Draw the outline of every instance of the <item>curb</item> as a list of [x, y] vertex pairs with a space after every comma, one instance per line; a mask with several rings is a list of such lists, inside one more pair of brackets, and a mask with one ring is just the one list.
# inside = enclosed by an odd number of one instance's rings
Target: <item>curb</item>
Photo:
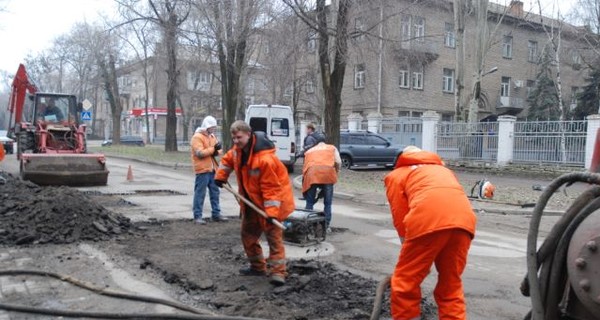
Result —
[[181, 168], [191, 169], [192, 165], [188, 163], [180, 163], [176, 162], [174, 163], [164, 162], [160, 162], [147, 160], [131, 157], [123, 156], [121, 155], [105, 154], [105, 156], [116, 158], [124, 160], [129, 160], [134, 161], [140, 163], [144, 163], [154, 165], [176, 169]]

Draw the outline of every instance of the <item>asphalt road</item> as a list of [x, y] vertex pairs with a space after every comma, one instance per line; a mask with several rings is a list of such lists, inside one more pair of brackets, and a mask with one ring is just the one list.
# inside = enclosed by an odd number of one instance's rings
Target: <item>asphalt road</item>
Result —
[[[469, 319], [521, 319], [529, 309], [529, 299], [521, 296], [518, 289], [526, 268], [525, 252], [528, 216], [510, 216], [480, 213], [476, 237], [470, 251], [468, 265], [463, 276]], [[335, 198], [333, 206], [333, 225], [335, 232], [329, 235], [327, 242], [314, 250], [310, 257], [330, 261], [361, 275], [379, 279], [393, 271], [400, 248], [399, 240], [393, 227], [387, 207], [360, 203]], [[191, 219], [194, 175], [189, 168], [167, 168], [131, 160], [108, 158], [109, 177], [108, 186], [81, 188], [119, 196], [124, 200], [137, 205], [120, 212], [134, 220], [161, 219]], [[221, 205], [224, 215], [237, 216], [239, 210], [233, 196], [224, 191], [221, 195]], [[435, 267], [423, 285], [423, 294], [431, 298], [436, 279]], [[18, 170], [17, 162], [13, 155], [0, 164], [0, 169], [17, 174]], [[306, 257], [305, 249], [288, 248], [289, 258]], [[133, 181], [127, 181], [127, 173], [131, 166]], [[554, 223], [551, 218], [544, 226], [547, 231]], [[304, 202], [297, 199], [296, 205], [303, 208]], [[210, 212], [208, 199], [204, 212]]]

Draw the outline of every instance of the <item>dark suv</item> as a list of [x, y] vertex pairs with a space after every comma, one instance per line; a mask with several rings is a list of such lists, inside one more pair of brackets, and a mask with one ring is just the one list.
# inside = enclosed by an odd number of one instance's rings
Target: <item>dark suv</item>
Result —
[[354, 166], [364, 166], [369, 165], [386, 166], [390, 167], [394, 165], [398, 155], [402, 150], [404, 146], [397, 146], [393, 145], [385, 138], [375, 133], [367, 131], [349, 131], [345, 130], [340, 132], [340, 147], [339, 151], [342, 159], [342, 166], [345, 168], [350, 168]]

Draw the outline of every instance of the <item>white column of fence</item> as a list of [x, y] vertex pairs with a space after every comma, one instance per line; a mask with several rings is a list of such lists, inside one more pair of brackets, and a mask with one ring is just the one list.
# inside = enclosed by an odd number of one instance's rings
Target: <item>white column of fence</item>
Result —
[[368, 125], [368, 131], [378, 133], [380, 132], [381, 122], [383, 117], [380, 113], [376, 112], [367, 115]]
[[498, 117], [498, 139], [497, 160], [497, 164], [501, 166], [508, 165], [513, 159], [514, 137], [514, 132], [516, 117], [512, 116], [505, 115]]
[[421, 118], [422, 120], [422, 149], [433, 152], [437, 152], [437, 145], [436, 141], [437, 135], [437, 124], [441, 116], [436, 112], [432, 111], [425, 111]]
[[585, 150], [585, 168], [589, 170], [591, 166], [592, 159], [596, 142], [597, 133], [600, 128], [600, 115], [591, 115], [586, 117], [587, 123], [587, 132]]
[[361, 115], [357, 113], [352, 113], [347, 116], [348, 125], [348, 130], [351, 131], [356, 131], [360, 129], [361, 125], [361, 123], [363, 119]]

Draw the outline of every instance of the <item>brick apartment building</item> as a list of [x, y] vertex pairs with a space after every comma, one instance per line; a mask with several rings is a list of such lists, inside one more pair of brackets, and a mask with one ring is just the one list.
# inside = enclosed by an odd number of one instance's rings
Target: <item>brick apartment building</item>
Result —
[[[405, 0], [382, 0], [378, 1], [360, 1], [351, 13], [349, 28], [354, 37], [349, 41], [349, 52], [342, 96], [342, 121], [352, 113], [365, 117], [374, 114], [386, 117], [418, 117], [428, 110], [439, 112], [444, 120], [452, 120], [455, 112], [456, 50], [456, 37], [454, 29], [453, 2], [446, 0], [433, 0], [417, 2]], [[317, 54], [318, 40], [315, 33], [293, 17], [252, 38], [249, 65], [242, 77], [242, 85], [239, 100], [243, 106], [253, 103], [275, 103], [292, 105], [292, 96], [297, 100], [296, 108], [298, 120], [321, 121], [323, 109]], [[479, 120], [490, 115], [508, 114], [527, 117], [527, 96], [534, 87], [541, 54], [549, 40], [544, 28], [558, 25], [558, 21], [523, 11], [522, 1], [512, 1], [509, 7], [489, 3], [488, 28], [493, 31], [482, 74], [492, 69], [497, 71], [481, 77], [481, 98], [478, 115]], [[180, 100], [181, 112], [178, 116], [178, 138], [183, 136], [183, 123], [189, 125], [188, 137], [206, 114], [220, 117], [221, 105], [218, 61], [208, 54], [192, 54], [195, 48], [181, 48], [180, 53]], [[565, 106], [573, 105], [576, 92], [586, 84], [584, 78], [588, 71], [582, 62], [592, 54], [588, 45], [578, 37], [585, 30], [563, 23], [560, 56], [560, 70]], [[120, 72], [121, 95], [124, 108], [123, 117], [123, 132], [142, 135], [144, 128], [138, 109], [144, 107], [145, 95], [140, 63], [123, 68]], [[149, 60], [150, 90], [149, 106], [154, 108], [150, 131], [158, 141], [164, 135], [165, 118], [160, 109], [166, 107], [166, 72], [165, 60], [160, 53]], [[475, 42], [477, 28], [475, 14], [466, 16], [464, 80], [464, 97], [461, 103], [466, 107], [470, 98], [475, 77]], [[98, 121], [103, 115], [110, 120], [109, 113], [99, 112]]]

